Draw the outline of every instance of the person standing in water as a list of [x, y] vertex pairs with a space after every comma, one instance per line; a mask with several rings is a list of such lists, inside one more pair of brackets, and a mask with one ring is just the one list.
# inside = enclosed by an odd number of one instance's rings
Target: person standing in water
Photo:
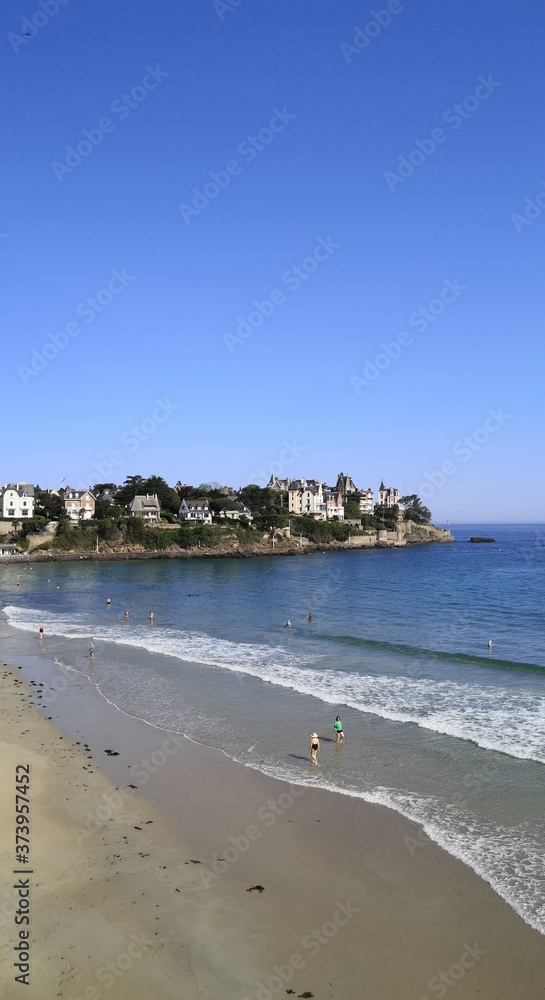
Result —
[[310, 611], [307, 616], [307, 621], [312, 621], [313, 617], [312, 613]]
[[91, 640], [89, 647], [89, 657], [92, 658], [94, 657], [94, 646], [92, 641]]
[[317, 765], [317, 752], [319, 751], [320, 747], [318, 735], [314, 732], [311, 736], [310, 744], [309, 748], [311, 756], [311, 761]]
[[129, 620], [129, 611], [127, 610], [125, 610], [124, 615], [124, 620], [128, 622]]
[[334, 728], [336, 735], [336, 742], [339, 743], [343, 741], [344, 739], [343, 725], [340, 716], [337, 716], [334, 724]]
[[39, 646], [43, 646], [44, 627], [40, 625], [39, 630]]

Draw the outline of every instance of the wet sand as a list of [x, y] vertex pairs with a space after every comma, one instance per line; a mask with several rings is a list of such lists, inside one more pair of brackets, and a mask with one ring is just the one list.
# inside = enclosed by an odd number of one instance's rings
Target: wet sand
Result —
[[[481, 879], [426, 838], [415, 825], [386, 808], [318, 789], [288, 786], [230, 760], [220, 753], [126, 716], [107, 703], [84, 678], [41, 659], [22, 659], [23, 669], [2, 667], [0, 818], [2, 888], [0, 892], [0, 993], [1, 997], [156, 999], [207, 997], [216, 1000], [269, 1000], [286, 995], [344, 1000], [421, 1000], [450, 995], [457, 1000], [533, 1000], [544, 995], [545, 939], [526, 925]], [[13, 876], [15, 828], [15, 765], [31, 766], [31, 876]], [[15, 982], [14, 951], [20, 929], [14, 919], [15, 882], [31, 879], [30, 987]]]

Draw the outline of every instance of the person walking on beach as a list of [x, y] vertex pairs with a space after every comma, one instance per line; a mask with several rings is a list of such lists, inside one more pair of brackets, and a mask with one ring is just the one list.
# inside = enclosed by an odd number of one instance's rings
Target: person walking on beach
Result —
[[317, 752], [319, 751], [320, 747], [318, 735], [314, 731], [311, 737], [310, 744], [309, 748], [311, 756], [311, 761], [317, 765]]
[[39, 646], [43, 646], [44, 627], [40, 625], [39, 630]]
[[339, 743], [344, 741], [344, 737], [343, 726], [340, 716], [337, 716], [334, 724], [334, 728], [336, 735], [336, 742]]
[[92, 658], [94, 657], [94, 646], [92, 641], [91, 640], [89, 647], [89, 657]]

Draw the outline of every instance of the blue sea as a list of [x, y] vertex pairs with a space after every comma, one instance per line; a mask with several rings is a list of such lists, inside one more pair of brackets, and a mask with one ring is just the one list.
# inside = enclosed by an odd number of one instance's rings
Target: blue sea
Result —
[[[456, 543], [383, 550], [317, 553], [301, 557], [128, 562], [75, 562], [0, 566], [0, 599], [5, 621], [1, 649], [6, 660], [38, 652], [37, 626], [45, 627], [43, 656], [89, 677], [104, 697], [128, 714], [223, 750], [229, 756], [267, 774], [296, 783], [319, 786], [391, 807], [422, 826], [427, 835], [480, 874], [534, 929], [545, 931], [545, 526], [450, 526]], [[314, 729], [322, 737], [318, 768], [308, 761], [308, 743]], [[347, 737], [341, 746], [333, 741], [333, 720], [340, 714]], [[496, 544], [469, 545], [470, 535], [491, 535]], [[420, 847], [417, 834], [406, 846], [410, 854]], [[91, 638], [97, 655], [87, 656]]]

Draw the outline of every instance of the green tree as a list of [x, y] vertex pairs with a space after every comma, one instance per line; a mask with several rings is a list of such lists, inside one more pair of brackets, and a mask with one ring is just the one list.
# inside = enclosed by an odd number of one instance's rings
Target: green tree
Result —
[[405, 520], [411, 520], [418, 524], [425, 524], [430, 523], [432, 515], [430, 510], [422, 504], [421, 499], [415, 494], [405, 496], [400, 499], [400, 503], [404, 510], [403, 515]]
[[167, 482], [160, 476], [155, 475], [141, 481], [137, 493], [142, 494], [156, 495], [158, 499], [162, 509], [170, 511], [172, 513], [177, 514], [180, 506], [180, 497], [176, 490], [168, 486]]
[[344, 510], [345, 518], [351, 520], [356, 520], [361, 521], [361, 512], [359, 506], [359, 502], [351, 496], [346, 500], [346, 502], [344, 505]]
[[127, 476], [123, 485], [116, 496], [116, 500], [119, 505], [124, 507], [131, 503], [135, 496], [142, 492], [142, 484], [144, 483], [144, 479], [139, 475]]
[[35, 514], [46, 517], [50, 520], [57, 519], [64, 513], [64, 504], [61, 497], [47, 492], [43, 490], [38, 486], [35, 490]]
[[374, 524], [377, 529], [385, 528], [387, 530], [392, 531], [397, 529], [397, 525], [399, 512], [399, 506], [396, 505], [389, 507], [385, 505], [376, 505], [374, 513]]

